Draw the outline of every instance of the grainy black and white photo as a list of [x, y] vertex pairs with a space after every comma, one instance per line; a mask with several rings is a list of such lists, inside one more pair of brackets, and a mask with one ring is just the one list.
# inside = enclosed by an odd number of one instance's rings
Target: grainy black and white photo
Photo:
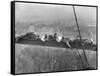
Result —
[[97, 42], [96, 29], [97, 25], [96, 20], [97, 14], [96, 7], [89, 6], [69, 5], [49, 4], [39, 3], [15, 2], [15, 74], [34, 73], [38, 73], [57, 72], [78, 71], [81, 70], [96, 70], [97, 68]]

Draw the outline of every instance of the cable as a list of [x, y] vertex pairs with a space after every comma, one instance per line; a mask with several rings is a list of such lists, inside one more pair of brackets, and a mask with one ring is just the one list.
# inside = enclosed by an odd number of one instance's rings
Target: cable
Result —
[[[77, 18], [74, 6], [73, 4], [73, 8], [75, 19], [78, 31], [80, 40], [80, 43], [82, 43], [82, 39], [79, 27]], [[89, 68], [89, 64], [86, 56], [85, 50], [83, 48], [83, 52], [85, 60], [85, 61], [87, 64], [86, 68], [88, 66]], [[80, 55], [80, 54], [79, 53], [79, 55]]]

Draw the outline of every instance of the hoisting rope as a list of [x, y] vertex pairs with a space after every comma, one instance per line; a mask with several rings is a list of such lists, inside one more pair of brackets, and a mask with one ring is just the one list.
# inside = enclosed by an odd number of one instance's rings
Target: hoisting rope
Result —
[[[74, 17], [75, 16], [76, 25], [77, 25], [78, 33], [79, 34], [80, 41], [82, 41], [82, 37], [80, 31], [76, 14], [75, 9], [73, 4]], [[83, 54], [85, 59], [85, 61], [87, 65], [85, 67], [84, 64], [82, 64], [84, 67], [83, 68], [88, 68], [89, 67], [89, 65], [84, 48], [83, 48]], [[77, 49], [80, 59], [82, 59], [81, 55], [80, 54], [79, 51]], [[81, 42], [82, 43], [82, 42]]]

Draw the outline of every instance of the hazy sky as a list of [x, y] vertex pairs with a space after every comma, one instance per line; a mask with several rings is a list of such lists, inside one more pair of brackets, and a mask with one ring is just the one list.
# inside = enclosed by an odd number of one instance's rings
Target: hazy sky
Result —
[[[51, 22], [55, 20], [62, 19], [66, 21], [66, 23], [70, 22], [69, 23], [73, 22], [75, 17], [74, 18], [74, 13], [72, 7], [73, 6], [61, 5], [57, 5], [43, 4], [27, 3], [22, 3], [16, 2], [15, 8], [16, 10], [15, 9], [16, 16], [15, 14], [16, 18], [16, 21], [23, 21], [21, 22], [25, 21], [23, 22], [28, 21], [26, 22], [30, 21], [34, 22], [36, 21]], [[80, 24], [91, 25], [89, 26], [93, 25], [96, 25], [96, 8], [94, 7], [87, 7], [79, 6], [75, 6], [76, 13], [78, 20], [78, 21]]]

